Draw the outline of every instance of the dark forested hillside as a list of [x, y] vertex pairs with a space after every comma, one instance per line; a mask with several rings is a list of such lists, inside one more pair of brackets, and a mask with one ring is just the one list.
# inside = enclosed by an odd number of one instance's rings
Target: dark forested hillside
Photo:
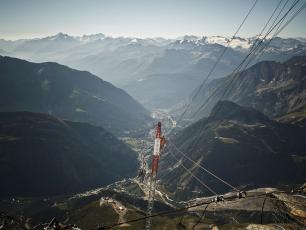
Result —
[[[174, 140], [177, 146], [196, 162], [200, 163], [221, 177], [236, 186], [248, 187], [267, 186], [273, 186], [298, 183], [302, 183], [306, 172], [306, 141], [305, 143], [306, 130], [300, 126], [289, 124], [285, 124], [274, 121], [254, 109], [242, 107], [234, 103], [226, 101], [221, 101], [213, 109], [210, 116], [195, 123], [179, 132]], [[164, 183], [170, 190], [184, 197], [184, 194], [193, 195], [185, 191], [193, 191], [200, 194], [209, 194], [201, 184], [200, 184], [180, 167], [178, 162], [174, 159], [170, 153], [166, 153], [161, 164], [160, 174]], [[170, 151], [177, 157], [184, 166], [189, 168], [193, 173], [219, 192], [224, 192], [231, 189], [210, 175], [202, 171], [193, 163], [189, 161], [173, 148], [170, 143]]]
[[104, 81], [88, 72], [74, 70], [64, 66], [54, 63], [43, 63], [37, 64], [18, 59], [0, 56], [0, 111], [4, 112], [13, 111], [28, 111], [46, 113], [65, 119], [76, 121], [87, 122], [105, 127], [109, 131], [116, 134], [129, 133], [136, 132], [145, 128], [147, 123], [150, 119], [149, 113], [138, 103], [131, 97], [121, 89], [115, 87], [109, 83]]
[[96, 127], [89, 124], [61, 120], [49, 115], [26, 112], [2, 112], [0, 115], [0, 177], [1, 185], [0, 196], [28, 196], [55, 195], [82, 191], [111, 183], [126, 177], [134, 176], [138, 166], [137, 154], [111, 134], [100, 127]]

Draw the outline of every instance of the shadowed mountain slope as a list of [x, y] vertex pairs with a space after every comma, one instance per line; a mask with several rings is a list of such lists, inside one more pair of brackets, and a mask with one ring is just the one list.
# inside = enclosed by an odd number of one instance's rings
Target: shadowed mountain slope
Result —
[[[216, 174], [227, 181], [238, 187], [274, 186], [288, 184], [301, 183], [305, 179], [306, 171], [306, 130], [296, 125], [286, 124], [281, 123], [271, 120], [261, 113], [251, 108], [242, 107], [232, 102], [224, 101], [220, 101], [213, 109], [209, 117], [202, 119], [179, 132], [174, 139], [174, 143], [193, 160], [203, 165]], [[170, 143], [169, 150], [180, 160], [179, 164], [170, 153], [165, 153], [161, 162], [161, 168], [160, 172], [163, 182], [171, 192], [176, 192], [177, 196], [186, 198], [187, 194], [190, 198], [190, 191], [195, 192], [196, 196], [200, 194], [209, 194], [201, 184], [200, 184], [181, 167], [180, 163], [187, 167], [207, 184], [218, 192], [224, 192], [230, 190], [227, 186], [202, 170], [193, 163], [186, 159], [172, 147]]]
[[111, 134], [100, 127], [96, 127], [89, 124], [76, 122], [64, 121], [49, 115], [26, 112], [4, 112], [0, 114], [0, 166], [1, 196], [26, 196], [55, 195], [82, 191], [111, 183], [126, 177], [134, 176], [138, 166], [137, 154]]
[[[186, 114], [186, 117], [193, 117], [196, 111], [195, 119], [199, 119], [204, 116], [208, 116], [212, 109], [220, 99], [232, 101], [240, 105], [253, 107], [270, 117], [277, 117], [300, 109], [306, 106], [306, 56], [300, 56], [298, 57], [294, 57], [286, 62], [282, 63], [271, 61], [260, 62], [241, 72], [233, 76], [231, 75], [225, 78], [215, 80], [203, 87], [199, 94], [199, 96], [194, 100]], [[207, 102], [206, 106], [202, 106], [204, 102]]]
[[74, 70], [64, 66], [54, 63], [43, 63], [37, 64], [18, 59], [0, 56], [0, 111], [4, 112], [13, 111], [28, 111], [51, 114], [61, 118], [75, 121], [88, 122], [96, 125], [100, 125], [115, 134], [121, 134], [127, 132], [137, 132], [147, 127], [147, 122], [151, 119], [148, 112], [130, 96], [122, 90], [114, 86], [87, 72]]

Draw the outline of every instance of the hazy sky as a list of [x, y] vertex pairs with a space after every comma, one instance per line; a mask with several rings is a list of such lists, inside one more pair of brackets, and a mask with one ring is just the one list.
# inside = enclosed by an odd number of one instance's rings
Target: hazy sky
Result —
[[[159, 36], [173, 38], [187, 34], [200, 35], [220, 35], [231, 36], [234, 32], [255, 0], [0, 0], [0, 38], [12, 39], [38, 37], [55, 34], [61, 32], [76, 35], [99, 33], [103, 33], [107, 35], [114, 36], [155, 37]], [[259, 0], [258, 4], [238, 36], [246, 37], [253, 36], [258, 33], [280, 0]], [[280, 35], [286, 37], [306, 37], [306, 9], [285, 29], [285, 31]]]

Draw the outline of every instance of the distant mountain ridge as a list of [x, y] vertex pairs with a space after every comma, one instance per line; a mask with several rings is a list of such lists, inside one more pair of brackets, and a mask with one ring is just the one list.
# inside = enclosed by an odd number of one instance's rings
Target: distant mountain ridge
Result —
[[147, 128], [147, 122], [151, 121], [149, 113], [143, 107], [124, 91], [101, 79], [85, 71], [78, 71], [56, 63], [43, 63], [37, 64], [14, 58], [0, 56], [0, 112], [28, 111], [51, 114], [63, 119], [86, 122], [96, 125], [101, 125], [109, 131], [116, 134], [121, 135], [125, 133], [136, 133]]
[[212, 122], [210, 121], [234, 120], [239, 122], [250, 123], [266, 123], [270, 121], [269, 118], [264, 115], [258, 111], [252, 108], [248, 107], [242, 107], [232, 102], [226, 101], [219, 101], [212, 110], [209, 117], [209, 121]]
[[[131, 37], [112, 37], [102, 34], [78, 36], [72, 36], [62, 33], [38, 39], [28, 39], [13, 41], [0, 40], [0, 48], [8, 52], [10, 56], [21, 58], [36, 62], [53, 61], [81, 70], [86, 70], [122, 88], [146, 106], [152, 108], [168, 108], [188, 96], [207, 74], [228, 43], [229, 38], [218, 36], [185, 36], [174, 39], [154, 38], [143, 39]], [[258, 37], [245, 38], [235, 37], [230, 44], [229, 48], [213, 73], [210, 79], [225, 77], [238, 65]], [[269, 47], [254, 63], [264, 60], [285, 61], [292, 57], [306, 52], [306, 42], [300, 38], [274, 38]], [[165, 101], [161, 98], [170, 98]]]
[[[228, 76], [224, 78], [215, 80], [205, 85], [192, 104], [186, 114], [186, 118], [194, 116], [195, 112], [199, 111], [194, 118], [199, 119], [204, 116], [208, 116], [211, 110], [220, 99], [220, 97], [224, 95], [222, 99], [232, 101], [240, 105], [253, 107], [270, 117], [278, 117], [302, 108], [306, 106], [306, 56], [296, 56], [283, 63], [271, 61], [266, 61], [258, 63], [241, 72], [234, 76]], [[200, 106], [208, 100], [208, 103], [199, 110]], [[214, 97], [209, 96], [214, 92]], [[232, 82], [230, 88], [228, 82]]]
[[[203, 36], [187, 35], [175, 38], [166, 38], [158, 37], [148, 38], [126, 37], [116, 37], [108, 36], [102, 33], [92, 34], [85, 34], [81, 36], [74, 36], [60, 32], [59, 33], [41, 38], [23, 39], [12, 40], [0, 39], [0, 44], [7, 42], [15, 43], [19, 45], [23, 43], [46, 40], [53, 41], [59, 40], [64, 41], [64, 40], [77, 41], [81, 43], [88, 43], [93, 42], [98, 40], [111, 39], [119, 39], [128, 43], [129, 44], [134, 43], [138, 43], [147, 45], [154, 44], [163, 46], [168, 44], [171, 46], [178, 44], [184, 45], [187, 44], [194, 44], [194, 46], [200, 46], [208, 44], [218, 44], [224, 46], [228, 44], [231, 38], [223, 36]], [[298, 45], [302, 45], [306, 42], [305, 38], [284, 38], [278, 37], [273, 39], [272, 43], [272, 47], [276, 48], [281, 48], [288, 49]], [[230, 48], [246, 49], [250, 48], [250, 47], [256, 39], [260, 39], [262, 38], [254, 37], [243, 38], [241, 37], [235, 37], [229, 45]]]
[[112, 183], [123, 178], [134, 176], [138, 167], [137, 154], [111, 134], [104, 129], [100, 127], [93, 126], [89, 124], [62, 120], [50, 115], [27, 112], [0, 112], [0, 175], [1, 185], [0, 196], [4, 197], [25, 196], [38, 196], [61, 195], [83, 191]]

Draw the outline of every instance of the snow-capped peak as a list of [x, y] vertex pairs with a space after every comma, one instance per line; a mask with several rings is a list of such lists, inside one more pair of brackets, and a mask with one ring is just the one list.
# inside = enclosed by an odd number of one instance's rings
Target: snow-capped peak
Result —
[[88, 42], [92, 41], [101, 40], [105, 38], [105, 35], [102, 33], [99, 33], [95, 34], [85, 35], [78, 37], [77, 38], [77, 39], [83, 42]]
[[180, 37], [176, 40], [194, 41], [194, 42], [200, 40], [202, 37], [191, 35], [186, 35], [182, 37]]
[[72, 37], [67, 34], [65, 34], [61, 32], [57, 33], [57, 34], [53, 36], [47, 37], [49, 40], [54, 40], [63, 39], [74, 38]]
[[181, 37], [176, 40], [176, 45], [178, 45], [178, 44], [190, 47], [195, 47], [210, 44], [218, 44], [224, 46], [230, 45], [228, 46], [234, 49], [247, 49], [251, 46], [251, 42], [249, 39], [239, 38], [241, 37], [236, 37], [233, 39], [227, 38], [229, 37], [217, 36], [205, 36], [201, 37], [197, 36], [186, 35], [182, 37]]

